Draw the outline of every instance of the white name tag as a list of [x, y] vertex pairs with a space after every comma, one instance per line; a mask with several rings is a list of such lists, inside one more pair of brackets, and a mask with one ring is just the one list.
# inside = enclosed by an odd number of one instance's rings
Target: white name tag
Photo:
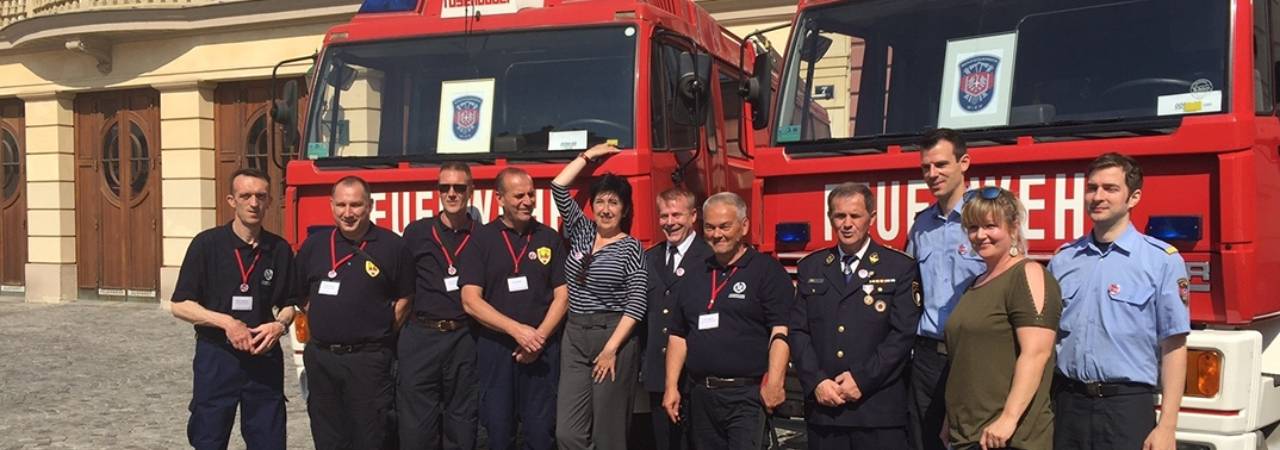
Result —
[[253, 296], [232, 296], [232, 311], [251, 311], [253, 306]]
[[321, 295], [335, 296], [339, 294], [340, 282], [336, 281], [321, 281], [318, 292]]
[[509, 292], [520, 292], [528, 290], [528, 281], [526, 276], [514, 276], [507, 279]]
[[698, 330], [706, 330], [718, 328], [719, 324], [719, 313], [702, 314], [699, 317]]
[[447, 292], [452, 292], [459, 289], [458, 281], [459, 283], [459, 276], [454, 276], [452, 277], [448, 277], [444, 279], [444, 282]]

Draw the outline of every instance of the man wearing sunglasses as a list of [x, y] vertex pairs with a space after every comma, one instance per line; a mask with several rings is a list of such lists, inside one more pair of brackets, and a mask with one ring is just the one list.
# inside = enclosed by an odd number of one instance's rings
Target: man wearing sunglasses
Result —
[[986, 268], [984, 261], [970, 246], [966, 231], [961, 223], [961, 212], [964, 205], [966, 185], [966, 172], [970, 164], [963, 136], [953, 130], [941, 128], [927, 133], [920, 143], [921, 169], [925, 181], [936, 202], [918, 214], [909, 232], [907, 253], [918, 261], [920, 278], [923, 290], [923, 309], [912, 354], [910, 390], [913, 439], [919, 450], [942, 450], [946, 448], [940, 437], [945, 412], [944, 389], [948, 365], [943, 335], [946, 320], [965, 290]]
[[414, 258], [416, 286], [410, 317], [399, 338], [398, 347], [399, 366], [397, 394], [400, 446], [405, 449], [447, 448], [452, 449], [471, 449], [475, 447], [477, 424], [478, 389], [475, 356], [475, 339], [471, 331], [470, 318], [462, 308], [459, 283], [461, 269], [460, 255], [471, 242], [475, 222], [468, 213], [473, 181], [470, 168], [463, 162], [447, 162], [441, 165], [438, 178], [439, 216], [419, 219], [406, 227], [403, 236]]
[[[1138, 205], [1142, 195], [1143, 173], [1134, 158], [1110, 152], [1093, 160], [1087, 171], [1084, 200], [1093, 227], [1091, 233], [1061, 247], [1048, 266], [1060, 283], [1064, 304], [1057, 347], [1057, 376], [1055, 380], [1055, 448], [1061, 450], [1143, 449], [1172, 450], [1176, 447], [1175, 432], [1186, 372], [1186, 338], [1191, 328], [1187, 306], [1190, 293], [1185, 263], [1175, 247], [1139, 232], [1131, 222], [1130, 211]], [[1159, 385], [1162, 396], [1158, 423], [1152, 402]]]

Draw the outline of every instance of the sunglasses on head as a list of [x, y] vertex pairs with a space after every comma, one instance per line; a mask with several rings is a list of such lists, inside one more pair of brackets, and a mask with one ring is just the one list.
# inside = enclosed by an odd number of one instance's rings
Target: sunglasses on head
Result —
[[443, 193], [447, 193], [451, 191], [458, 193], [464, 193], [468, 190], [468, 186], [464, 184], [439, 184], [438, 187], [439, 192]]
[[965, 193], [964, 198], [967, 201], [977, 196], [985, 200], [993, 200], [998, 199], [1003, 191], [1003, 189], [997, 186], [986, 186], [981, 188], [970, 190]]

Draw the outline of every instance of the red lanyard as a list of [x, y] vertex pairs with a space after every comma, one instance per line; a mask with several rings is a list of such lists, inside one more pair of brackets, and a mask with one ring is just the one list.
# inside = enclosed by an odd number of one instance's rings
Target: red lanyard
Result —
[[507, 246], [513, 261], [513, 275], [519, 274], [520, 264], [521, 260], [520, 256], [527, 250], [532, 240], [532, 236], [528, 239], [520, 252], [515, 252], [512, 244], [505, 230], [501, 233]]
[[[336, 257], [336, 237], [337, 229], [335, 228], [331, 233], [331, 249], [330, 247], [332, 269], [328, 274], [330, 278], [335, 278], [337, 274], [337, 268], [352, 258], [356, 252], [347, 255], [339, 261]], [[359, 250], [363, 250], [367, 244], [366, 240], [359, 245]]]
[[717, 278], [719, 270], [712, 269], [713, 277], [711, 288], [710, 300], [707, 307], [707, 311], [711, 311], [715, 303], [719, 293], [724, 289], [731, 280], [732, 276], [738, 271], [738, 266], [731, 270], [723, 283], [718, 283]]
[[[461, 254], [461, 253], [469, 241], [471, 234], [469, 229], [468, 233], [456, 250], [452, 252], [444, 245], [439, 235], [437, 227], [432, 227], [433, 235], [437, 243], [441, 248], [446, 259], [447, 264], [451, 275], [455, 272], [454, 258]], [[474, 229], [474, 223], [472, 227]], [[510, 246], [509, 241], [508, 244]]]
[[247, 270], [245, 269], [241, 255], [238, 248], [234, 249], [236, 257], [236, 261], [238, 265], [242, 281], [241, 285], [239, 286], [240, 292], [244, 293], [249, 291], [249, 279], [261, 255], [259, 249], [255, 249], [254, 258]]

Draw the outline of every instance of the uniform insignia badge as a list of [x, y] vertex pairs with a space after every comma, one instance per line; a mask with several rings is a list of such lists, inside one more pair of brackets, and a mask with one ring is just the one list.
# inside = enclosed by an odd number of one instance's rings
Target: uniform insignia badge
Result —
[[552, 255], [552, 250], [548, 247], [539, 247], [536, 252], [536, 258], [541, 264], [546, 265], [550, 263]]
[[874, 307], [877, 312], [884, 313], [887, 308], [887, 304], [885, 301], [881, 300], [875, 302]]
[[273, 278], [274, 273], [272, 269], [269, 268], [264, 270], [263, 274], [263, 278], [267, 281], [271, 281]]
[[1179, 278], [1177, 282], [1179, 289], [1179, 294], [1182, 301], [1185, 305], [1189, 304], [1190, 296], [1189, 280], [1186, 278]]
[[479, 128], [481, 116], [481, 107], [483, 103], [483, 99], [476, 96], [463, 96], [453, 100], [453, 108], [454, 116], [452, 126], [452, 130], [455, 137], [459, 140], [465, 141], [470, 139], [476, 135]]
[[739, 294], [744, 293], [747, 287], [745, 282], [739, 281], [733, 285], [733, 292]]
[[917, 307], [922, 307], [923, 300], [922, 295], [921, 284], [917, 281], [912, 281], [912, 287], [913, 297]]
[[874, 300], [873, 296], [871, 294], [874, 290], [874, 286], [870, 284], [863, 284], [862, 289], [866, 295], [864, 297], [864, 303], [869, 306], [873, 304]]
[[380, 269], [371, 261], [365, 261], [365, 269], [367, 274], [372, 278], [376, 278], [380, 273]]
[[1108, 286], [1108, 293], [1112, 296], [1118, 295], [1121, 291], [1121, 287], [1117, 284], [1113, 283]]
[[832, 264], [835, 259], [835, 255], [833, 254], [828, 254], [827, 258], [825, 260], [825, 264], [828, 265]]
[[869, 306], [873, 304], [874, 300], [873, 296], [869, 294], [864, 296], [864, 303]]
[[960, 243], [957, 250], [959, 255], [966, 255], [967, 253], [967, 249], [965, 245], [961, 244]]
[[1171, 255], [1174, 254], [1178, 253], [1178, 249], [1176, 247], [1172, 246], [1168, 246], [1165, 250], [1167, 254]]
[[879, 253], [873, 252], [867, 258], [870, 264], [876, 264], [878, 263], [880, 258], [878, 254]]
[[859, 269], [857, 273], [859, 277], [864, 279], [868, 278], [871, 274], [868, 270], [864, 269]]
[[528, 259], [533, 260], [537, 260], [538, 258], [538, 253], [534, 251], [530, 251], [527, 255]]
[[677, 267], [675, 271], [676, 276], [678, 277], [682, 277], [685, 273], [685, 271], [683, 267]]

